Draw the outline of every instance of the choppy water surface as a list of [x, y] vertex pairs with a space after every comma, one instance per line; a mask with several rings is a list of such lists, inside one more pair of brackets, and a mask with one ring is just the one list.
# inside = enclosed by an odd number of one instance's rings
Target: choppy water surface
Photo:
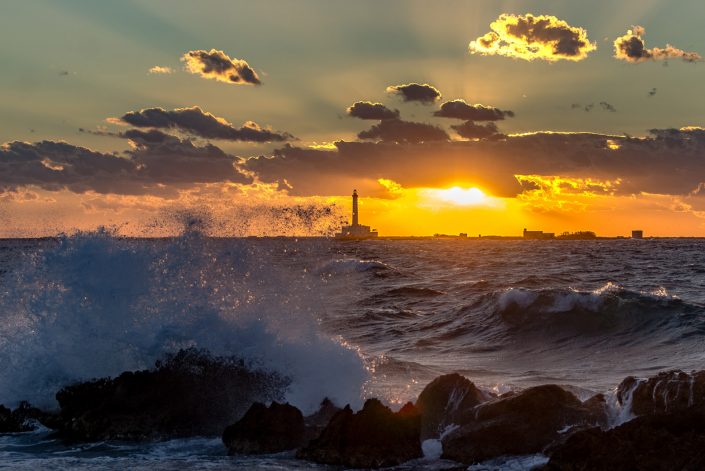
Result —
[[[705, 240], [516, 241], [452, 240], [339, 242], [323, 239], [209, 239], [195, 233], [164, 240], [128, 240], [100, 232], [44, 241], [2, 241], [0, 249], [0, 402], [12, 405], [23, 398], [43, 407], [55, 406], [53, 394], [65, 383], [149, 367], [164, 353], [188, 346], [206, 348], [217, 354], [239, 355], [258, 365], [286, 372], [293, 380], [287, 399], [309, 413], [324, 396], [359, 407], [362, 397], [380, 396], [393, 405], [415, 397], [425, 384], [440, 374], [457, 370], [481, 386], [498, 391], [548, 383], [572, 385], [579, 394], [608, 391], [628, 375], [647, 375], [669, 368], [702, 369], [705, 352]], [[0, 467], [21, 468], [141, 469], [234, 468], [289, 469], [315, 467], [287, 456], [229, 459], [218, 439], [195, 439], [145, 445], [104, 443], [69, 448], [48, 438], [46, 432], [0, 437]], [[426, 460], [413, 466], [432, 469], [440, 463]], [[505, 465], [520, 468], [534, 462], [530, 459]]]

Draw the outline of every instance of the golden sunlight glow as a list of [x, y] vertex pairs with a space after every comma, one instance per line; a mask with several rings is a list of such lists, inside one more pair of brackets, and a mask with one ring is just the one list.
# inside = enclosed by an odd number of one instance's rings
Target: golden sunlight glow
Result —
[[447, 189], [428, 189], [424, 191], [424, 196], [442, 202], [462, 206], [466, 206], [481, 205], [487, 203], [487, 197], [483, 191], [475, 187], [469, 188], [462, 188], [458, 186], [455, 186]]

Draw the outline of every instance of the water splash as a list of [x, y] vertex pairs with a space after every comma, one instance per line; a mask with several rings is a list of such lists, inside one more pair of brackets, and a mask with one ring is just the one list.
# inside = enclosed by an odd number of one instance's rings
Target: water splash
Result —
[[312, 248], [297, 247], [293, 241], [212, 239], [203, 234], [203, 221], [193, 220], [180, 237], [148, 241], [124, 238], [107, 229], [73, 234], [21, 257], [2, 282], [0, 297], [0, 361], [4, 366], [0, 374], [0, 402], [14, 403], [25, 398], [42, 407], [54, 406], [54, 393], [66, 383], [151, 367], [164, 354], [188, 347], [204, 348], [216, 355], [243, 357], [255, 366], [279, 370], [293, 379], [286, 398], [305, 411], [313, 411], [324, 395], [339, 403], [359, 404], [359, 393], [367, 373], [357, 353], [320, 333], [316, 319], [323, 304], [318, 289], [322, 280], [300, 264], [297, 255]]

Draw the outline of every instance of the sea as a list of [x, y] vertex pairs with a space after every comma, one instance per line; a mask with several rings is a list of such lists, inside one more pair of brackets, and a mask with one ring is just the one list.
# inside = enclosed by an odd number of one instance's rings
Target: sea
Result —
[[[457, 371], [482, 388], [498, 393], [549, 383], [561, 384], [584, 399], [596, 393], [611, 395], [626, 375], [645, 377], [674, 367], [686, 371], [703, 369], [705, 357], [705, 239], [584, 240], [513, 240], [455, 239], [339, 241], [328, 238], [213, 238], [192, 229], [177, 237], [133, 240], [104, 229], [47, 239], [6, 239], [0, 241], [0, 402], [11, 407], [23, 399], [45, 409], [56, 409], [55, 391], [74, 382], [148, 368], [167, 353], [190, 347], [204, 348], [216, 355], [236, 355], [257, 366], [282, 372], [292, 380], [285, 399], [310, 414], [324, 397], [359, 409], [365, 398], [378, 397], [395, 409], [416, 398], [425, 385], [439, 375]], [[40, 428], [33, 432], [0, 436], [0, 469], [266, 470], [337, 469], [296, 460], [291, 453], [254, 457], [229, 457], [219, 437], [200, 437], [151, 443], [104, 442], [68, 445], [53, 438], [49, 430]], [[543, 456], [506, 457], [470, 467], [475, 470], [530, 469], [547, 461]], [[437, 470], [447, 468], [436, 446], [424, 446], [426, 456], [397, 469]]]

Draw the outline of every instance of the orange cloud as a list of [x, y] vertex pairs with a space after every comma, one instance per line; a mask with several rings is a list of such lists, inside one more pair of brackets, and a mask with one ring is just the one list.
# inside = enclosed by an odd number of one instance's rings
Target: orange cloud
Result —
[[231, 58], [222, 51], [214, 49], [209, 50], [211, 51], [199, 50], [190, 51], [183, 55], [181, 59], [185, 64], [186, 70], [193, 74], [199, 75], [204, 78], [216, 80], [221, 82], [240, 85], [245, 84], [260, 85], [261, 81], [256, 73], [249, 65], [246, 61], [235, 58]]
[[686, 62], [692, 63], [704, 60], [702, 56], [696, 52], [689, 52], [676, 48], [669, 44], [664, 48], [655, 47], [650, 49], [646, 48], [646, 44], [643, 36], [646, 30], [641, 26], [632, 26], [632, 29], [628, 30], [626, 34], [617, 38], [614, 42], [614, 57], [621, 60], [634, 63], [638, 63], [650, 60], [656, 60], [681, 59]]
[[174, 71], [171, 67], [165, 66], [158, 66], [158, 65], [150, 68], [148, 71], [149, 74], [170, 74], [174, 72]]
[[546, 15], [537, 16], [530, 14], [523, 15], [503, 14], [490, 24], [491, 31], [469, 43], [469, 50], [471, 54], [498, 55], [531, 61], [537, 59], [552, 62], [563, 60], [579, 61], [585, 59], [589, 53], [596, 49], [595, 43], [590, 42], [587, 36], [587, 31], [582, 28], [572, 26], [554, 16]]

